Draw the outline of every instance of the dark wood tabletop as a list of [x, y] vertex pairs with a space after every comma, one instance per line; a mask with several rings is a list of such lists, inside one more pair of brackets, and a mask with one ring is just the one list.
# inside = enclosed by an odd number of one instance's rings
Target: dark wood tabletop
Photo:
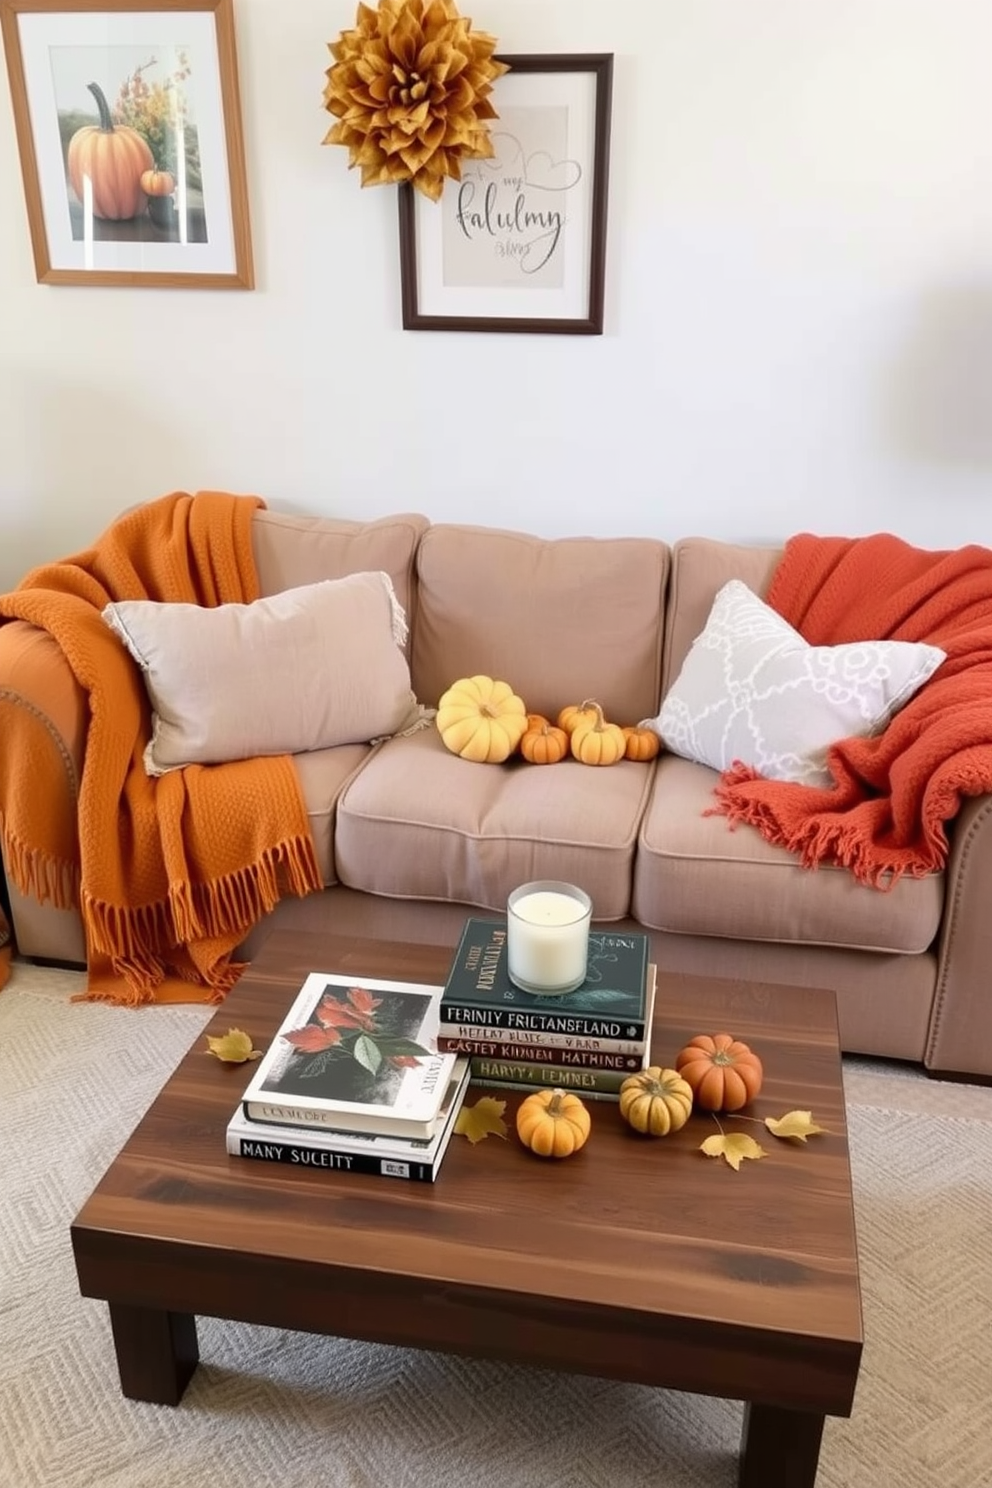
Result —
[[[220, 1063], [198, 1039], [72, 1224], [72, 1237], [81, 1292], [109, 1302], [123, 1390], [135, 1398], [177, 1403], [197, 1360], [195, 1314], [501, 1358], [749, 1401], [740, 1483], [747, 1488], [806, 1488], [814, 1482], [823, 1415], [851, 1412], [862, 1344], [856, 1239], [834, 998], [831, 992], [661, 974], [657, 990], [651, 1062], [669, 1066], [689, 1036], [726, 1031], [751, 1043], [765, 1063], [764, 1089], [746, 1113], [759, 1122], [720, 1117], [724, 1129], [750, 1132], [768, 1154], [736, 1171], [698, 1149], [719, 1127], [710, 1115], [695, 1112], [681, 1132], [653, 1141], [628, 1130], [614, 1102], [591, 1102], [592, 1134], [580, 1154], [561, 1162], [533, 1157], [515, 1138], [512, 1116], [524, 1093], [470, 1088], [468, 1102], [487, 1092], [507, 1101], [508, 1140], [453, 1138], [434, 1185], [253, 1162], [226, 1154], [223, 1132], [252, 1068]], [[275, 932], [209, 1025], [210, 1035], [240, 1026], [264, 1050], [309, 971], [342, 972], [441, 983], [454, 948], [364, 942], [320, 932]], [[796, 1108], [809, 1109], [825, 1132], [806, 1143], [776, 1140], [760, 1122]]]

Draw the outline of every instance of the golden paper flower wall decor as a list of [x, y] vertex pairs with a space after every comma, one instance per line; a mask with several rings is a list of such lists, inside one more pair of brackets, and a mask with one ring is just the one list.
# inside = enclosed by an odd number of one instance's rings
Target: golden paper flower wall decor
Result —
[[509, 68], [493, 58], [496, 38], [471, 29], [471, 20], [460, 16], [453, 0], [381, 0], [377, 10], [360, 3], [354, 29], [345, 31], [328, 47], [336, 62], [326, 72], [324, 106], [337, 120], [322, 143], [345, 145], [350, 152], [350, 166], [361, 169], [362, 186], [408, 182], [433, 201], [439, 200], [446, 178], [461, 179], [459, 160], [492, 158], [489, 121], [498, 117], [489, 99], [493, 82]]

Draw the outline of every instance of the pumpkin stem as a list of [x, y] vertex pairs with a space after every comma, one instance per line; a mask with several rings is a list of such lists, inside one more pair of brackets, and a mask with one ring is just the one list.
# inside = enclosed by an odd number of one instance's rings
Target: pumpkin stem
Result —
[[731, 1066], [736, 1063], [735, 1058], [725, 1051], [719, 1051], [714, 1053], [711, 1059], [711, 1063], [715, 1066]]
[[553, 1117], [557, 1117], [561, 1115], [561, 1109], [565, 1091], [561, 1089], [555, 1089], [546, 1108], [547, 1114]]
[[110, 133], [116, 132], [108, 103], [104, 93], [98, 84], [90, 81], [87, 85], [88, 90], [92, 93], [96, 101], [99, 113], [99, 127], [101, 132]]

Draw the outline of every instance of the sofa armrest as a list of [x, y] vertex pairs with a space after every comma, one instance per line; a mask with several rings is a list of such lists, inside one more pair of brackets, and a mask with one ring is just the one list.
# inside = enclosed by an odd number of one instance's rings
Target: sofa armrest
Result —
[[[14, 749], [4, 750], [0, 763], [4, 783], [0, 798], [0, 814], [5, 801], [36, 789], [39, 763], [49, 766], [53, 755], [58, 763], [57, 773], [46, 767], [46, 778], [57, 778], [58, 787], [44, 804], [51, 820], [47, 839], [56, 845], [59, 858], [76, 871], [79, 863], [77, 803], [88, 724], [87, 700], [58, 646], [47, 633], [23, 621], [11, 621], [0, 626], [0, 741], [17, 740]], [[10, 887], [13, 929], [20, 954], [59, 959], [77, 959], [67, 955], [67, 947], [82, 945], [81, 926], [66, 926], [67, 917], [78, 922], [78, 914], [70, 907], [78, 890], [78, 871], [69, 875], [77, 881], [60, 886], [69, 908], [51, 905], [52, 935], [45, 928], [51, 895], [38, 885], [27, 885], [18, 871], [17, 852], [9, 824], [0, 819], [0, 838], [4, 845], [4, 862]], [[27, 914], [27, 895], [31, 895], [31, 914]]]
[[992, 794], [969, 798], [950, 827], [951, 843], [946, 872], [945, 904], [938, 946], [938, 972], [924, 1063], [932, 1074], [992, 1080], [992, 859]]

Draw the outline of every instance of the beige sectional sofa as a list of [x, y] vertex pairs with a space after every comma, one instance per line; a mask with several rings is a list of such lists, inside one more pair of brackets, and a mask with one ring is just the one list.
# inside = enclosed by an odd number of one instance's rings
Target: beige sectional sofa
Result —
[[[706, 767], [672, 756], [596, 770], [570, 761], [553, 767], [475, 765], [450, 754], [433, 727], [372, 745], [350, 744], [295, 757], [327, 891], [303, 900], [286, 899], [245, 943], [248, 956], [272, 923], [336, 927], [360, 935], [453, 944], [469, 907], [499, 913], [512, 886], [542, 876], [575, 881], [591, 892], [596, 920], [648, 928], [659, 969], [834, 989], [844, 1050], [920, 1062], [933, 1073], [992, 1079], [992, 798], [971, 799], [951, 827], [952, 846], [945, 872], [899, 881], [889, 893], [865, 887], [842, 868], [809, 869], [744, 825], [731, 831], [724, 816], [706, 815], [717, 776]], [[431, 706], [455, 678], [482, 672], [509, 680], [531, 710], [553, 715], [565, 704], [595, 696], [611, 719], [627, 724], [655, 715], [721, 585], [735, 577], [762, 594], [779, 558], [778, 550], [689, 538], [670, 545], [650, 538], [570, 538], [552, 540], [476, 526], [433, 523], [414, 513], [358, 524], [262, 510], [253, 517], [253, 543], [263, 594], [367, 569], [388, 572], [409, 620], [408, 656], [416, 698]], [[85, 700], [49, 637], [20, 621], [0, 626], [0, 700], [34, 712], [39, 749], [56, 749], [64, 763], [62, 796], [50, 804], [71, 830], [85, 746]], [[80, 963], [85, 957], [80, 916], [26, 898], [11, 884], [12, 913], [19, 952], [32, 957]]]

